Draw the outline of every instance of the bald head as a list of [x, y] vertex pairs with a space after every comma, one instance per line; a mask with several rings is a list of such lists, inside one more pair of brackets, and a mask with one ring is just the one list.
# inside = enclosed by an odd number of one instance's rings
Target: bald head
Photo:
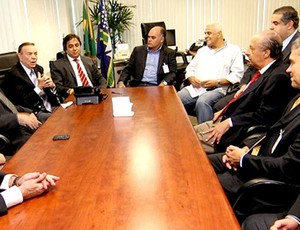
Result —
[[282, 40], [280, 36], [275, 31], [267, 30], [253, 36], [251, 40], [250, 39], [250, 44], [248, 50], [246, 51], [246, 55], [248, 56], [251, 63], [255, 68], [260, 69], [262, 68], [273, 61], [282, 57]]

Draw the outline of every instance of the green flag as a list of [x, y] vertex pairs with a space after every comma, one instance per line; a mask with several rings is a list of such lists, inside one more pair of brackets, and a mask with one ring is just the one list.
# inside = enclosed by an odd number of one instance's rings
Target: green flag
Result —
[[95, 43], [94, 32], [90, 18], [89, 10], [88, 12], [86, 9], [89, 9], [87, 0], [84, 2], [83, 3], [83, 22], [84, 40], [84, 55], [87, 56], [94, 58], [96, 57], [96, 47]]

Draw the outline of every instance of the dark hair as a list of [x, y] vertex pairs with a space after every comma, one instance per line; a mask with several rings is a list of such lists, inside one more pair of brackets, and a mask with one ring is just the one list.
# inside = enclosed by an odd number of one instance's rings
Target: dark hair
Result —
[[31, 42], [25, 42], [21, 44], [18, 48], [18, 53], [21, 53], [22, 48], [25, 46], [35, 46], [35, 44]]
[[297, 29], [299, 24], [299, 19], [297, 11], [291, 6], [284, 6], [274, 10], [273, 14], [282, 14], [282, 16], [281, 21], [285, 24], [286, 24], [290, 21], [293, 21], [293, 25], [295, 29]]
[[278, 59], [282, 57], [282, 40], [278, 33], [272, 30], [266, 30], [266, 31], [261, 32], [262, 38], [260, 42], [259, 48], [261, 51], [270, 50], [270, 57], [274, 59]]
[[63, 39], [63, 50], [66, 51], [67, 49], [67, 42], [70, 41], [70, 40], [75, 38], [79, 41], [80, 45], [82, 44], [80, 39], [79, 36], [78, 36], [75, 34], [70, 34], [66, 35]]

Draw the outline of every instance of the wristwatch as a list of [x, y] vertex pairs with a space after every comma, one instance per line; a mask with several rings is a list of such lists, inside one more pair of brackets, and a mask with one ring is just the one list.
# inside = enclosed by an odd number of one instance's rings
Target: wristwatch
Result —
[[166, 86], [169, 84], [164, 80], [163, 79], [162, 83], [165, 87]]
[[217, 87], [221, 87], [221, 80], [219, 78], [217, 81]]

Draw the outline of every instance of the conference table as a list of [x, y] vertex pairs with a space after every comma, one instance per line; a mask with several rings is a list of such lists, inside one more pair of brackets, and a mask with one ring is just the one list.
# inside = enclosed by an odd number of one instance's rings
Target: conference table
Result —
[[[8, 214], [0, 218], [0, 229], [131, 229], [135, 230], [186, 229], [240, 229], [240, 226], [228, 201], [191, 124], [183, 106], [173, 86], [166, 87], [144, 87], [102, 90], [109, 95], [107, 99], [98, 104], [78, 105], [74, 104], [66, 109], [59, 107], [47, 121], [32, 136], [29, 140], [9, 161], [3, 170], [21, 175], [27, 172], [38, 171], [60, 176], [57, 186], [46, 193], [9, 209]], [[121, 97], [128, 96], [133, 105], [134, 116], [113, 117], [112, 97]], [[53, 135], [70, 134], [70, 140], [52, 141]], [[66, 100], [75, 102], [75, 98], [71, 96]]]

